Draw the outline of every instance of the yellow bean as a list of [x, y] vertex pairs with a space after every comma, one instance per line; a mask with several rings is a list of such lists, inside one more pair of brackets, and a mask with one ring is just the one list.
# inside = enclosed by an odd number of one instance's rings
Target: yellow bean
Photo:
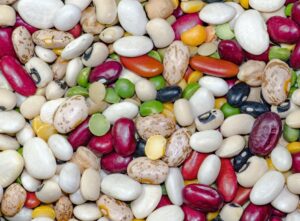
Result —
[[197, 179], [193, 179], [195, 180], [185, 180], [184, 183], [186, 185], [192, 184], [196, 184], [199, 183]]
[[194, 1], [189, 1], [181, 2], [180, 6], [183, 12], [188, 13], [193, 13], [198, 12], [204, 7], [205, 3], [203, 1], [199, 0], [192, 0]]
[[49, 217], [49, 218], [54, 220], [55, 218], [55, 212], [53, 208], [51, 206], [47, 205], [42, 205], [40, 206], [35, 208], [32, 213], [32, 218], [43, 217]]
[[187, 83], [189, 84], [191, 83], [195, 83], [199, 81], [199, 80], [203, 75], [201, 72], [197, 71], [193, 71], [188, 77]]
[[224, 103], [225, 104], [227, 102], [226, 98], [218, 98], [216, 99], [215, 100], [215, 107], [216, 109], [220, 109]]
[[152, 160], [155, 160], [159, 159], [164, 156], [166, 147], [167, 140], [161, 135], [154, 135], [150, 137], [149, 137], [146, 143], [145, 149], [145, 153], [148, 158]]
[[292, 154], [297, 153], [299, 153], [300, 151], [300, 142], [291, 142], [293, 143], [289, 143], [287, 146], [288, 151]]
[[240, 4], [244, 9], [248, 9], [249, 7], [249, 0], [240, 0]]
[[219, 212], [218, 211], [216, 212], [211, 212], [207, 214], [207, 219], [208, 221], [212, 221], [214, 219], [218, 216]]

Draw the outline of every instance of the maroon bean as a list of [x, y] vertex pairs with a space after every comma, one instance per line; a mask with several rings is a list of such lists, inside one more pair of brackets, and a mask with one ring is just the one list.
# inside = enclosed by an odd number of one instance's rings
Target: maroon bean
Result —
[[87, 145], [92, 136], [93, 136], [89, 129], [88, 125], [89, 121], [89, 118], [88, 118], [79, 125], [69, 134], [68, 139], [69, 142], [72, 146], [75, 151], [79, 146]]
[[167, 195], [163, 195], [160, 200], [160, 201], [157, 206], [156, 209], [160, 208], [164, 206], [173, 205], [171, 201], [170, 200]]
[[255, 205], [251, 203], [245, 208], [245, 209], [240, 221], [267, 221], [270, 215], [270, 207], [269, 205], [265, 205], [261, 206]]
[[229, 87], [229, 89], [235, 85], [237, 81], [237, 78], [226, 78], [228, 79], [224, 79], [227, 83]]
[[299, 26], [300, 24], [300, 1], [298, 1], [294, 3], [292, 9], [291, 17], [293, 21], [295, 21]]
[[282, 221], [284, 220], [280, 217], [276, 217], [274, 216], [270, 218], [269, 221]]
[[88, 144], [89, 149], [90, 149], [97, 155], [107, 154], [113, 151], [113, 149], [112, 136], [110, 132], [109, 132], [102, 136], [93, 136], [90, 140]]
[[108, 61], [98, 66], [93, 69], [89, 76], [89, 80], [91, 83], [96, 81], [100, 81], [105, 84], [110, 84], [116, 81], [121, 73], [122, 69], [122, 65], [118, 62], [114, 61]]
[[13, 45], [12, 40], [12, 35], [13, 29], [11, 28], [0, 28], [0, 58], [7, 55], [11, 56], [16, 57], [16, 56]]
[[206, 215], [203, 213], [193, 209], [186, 205], [182, 205], [181, 207], [184, 213], [185, 217], [184, 221], [206, 221]]
[[118, 154], [118, 153], [113, 152], [103, 156], [101, 159], [101, 168], [111, 173], [122, 173], [126, 172], [128, 164], [132, 161], [133, 157], [131, 156], [124, 157]]
[[296, 154], [292, 154], [292, 171], [295, 173], [299, 173], [300, 171], [300, 153], [294, 153]]
[[199, 24], [200, 25], [204, 24], [203, 23], [200, 19], [198, 13], [189, 13], [191, 14], [187, 14], [180, 17], [172, 24], [172, 27], [174, 31], [175, 35], [175, 40], [180, 40], [181, 38], [181, 34], [186, 31]]
[[239, 65], [244, 61], [244, 57], [245, 57], [243, 50], [239, 44], [234, 40], [221, 40], [219, 44], [218, 45], [218, 51], [221, 58]]
[[18, 15], [16, 17], [16, 22], [14, 26], [14, 28], [21, 26], [25, 27], [32, 35], [35, 31], [39, 30], [38, 29], [32, 26], [27, 23]]
[[135, 149], [136, 149], [135, 132], [135, 127], [134, 123], [131, 119], [125, 118], [119, 118], [114, 124], [112, 129], [113, 143], [114, 148], [117, 153], [123, 156], [128, 156], [134, 153]]
[[245, 53], [245, 57], [246, 55], [247, 60], [255, 60], [267, 62], [269, 61], [269, 55], [270, 45], [269, 47], [266, 51], [259, 55], [254, 55], [246, 51], [244, 51]]
[[282, 129], [281, 120], [278, 114], [272, 112], [268, 112], [259, 116], [255, 121], [251, 132], [249, 138], [249, 147], [251, 152], [258, 155], [265, 156], [269, 154], [275, 147], [278, 141], [281, 134]]
[[286, 0], [285, 3], [285, 5], [292, 3], [294, 3], [299, 0]]
[[5, 56], [1, 59], [0, 64], [0, 69], [2, 73], [13, 89], [18, 93], [24, 96], [27, 96], [34, 95], [36, 91], [36, 86], [33, 80], [30, 76], [22, 66], [17, 59], [11, 56]]
[[276, 209], [273, 207], [271, 207], [271, 215], [273, 216], [280, 217], [284, 217], [287, 215], [285, 213], [281, 211]]
[[298, 42], [295, 47], [290, 57], [290, 66], [294, 69], [299, 69], [300, 67], [300, 42]]
[[184, 13], [181, 8], [180, 5], [173, 11], [172, 15], [176, 17], [177, 18], [178, 18], [184, 15]]
[[275, 16], [270, 18], [267, 22], [267, 26], [268, 32], [272, 41], [276, 43], [282, 43], [293, 44], [297, 42], [300, 36], [300, 30], [298, 26], [293, 20], [279, 16]]
[[206, 185], [198, 184], [191, 184], [186, 186], [185, 186], [183, 190], [183, 195], [184, 203], [189, 206], [193, 208], [202, 212], [214, 212], [218, 210], [222, 207], [223, 203], [223, 198], [219, 192], [211, 187]]

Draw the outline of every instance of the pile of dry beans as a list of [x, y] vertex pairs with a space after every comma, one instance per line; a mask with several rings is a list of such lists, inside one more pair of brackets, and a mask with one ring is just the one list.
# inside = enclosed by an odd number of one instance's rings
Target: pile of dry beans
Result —
[[98, 0], [0, 0], [0, 221], [229, 221], [300, 221], [300, 1], [288, 0]]

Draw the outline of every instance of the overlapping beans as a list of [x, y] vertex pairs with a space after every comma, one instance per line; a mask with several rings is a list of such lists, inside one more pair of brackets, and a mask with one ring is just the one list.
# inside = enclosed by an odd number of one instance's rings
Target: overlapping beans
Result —
[[299, 221], [300, 169], [300, 0], [237, 0], [233, 1], [211, 0], [64, 0], [0, 0], [0, 221], [170, 221]]

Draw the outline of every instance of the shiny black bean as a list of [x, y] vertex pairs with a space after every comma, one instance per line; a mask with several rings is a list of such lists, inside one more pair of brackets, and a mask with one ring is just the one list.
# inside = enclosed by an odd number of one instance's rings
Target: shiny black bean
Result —
[[145, 156], [145, 149], [146, 141], [145, 141], [142, 139], [138, 139], [136, 143], [136, 149], [134, 153], [134, 157], [138, 157]]
[[233, 162], [234, 170], [237, 172], [239, 172], [242, 168], [247, 162], [250, 157], [254, 155], [251, 153], [249, 148], [247, 148], [245, 149], [238, 155], [234, 157]]
[[240, 107], [240, 109], [241, 113], [245, 113], [250, 115], [254, 117], [257, 117], [262, 114], [270, 111], [269, 107], [263, 103], [256, 102], [252, 101], [245, 101]]
[[227, 102], [231, 105], [235, 107], [239, 107], [241, 106], [243, 102], [245, 102], [250, 92], [250, 86], [243, 82], [241, 82], [235, 85], [231, 88], [230, 89], [227, 94]]
[[156, 100], [163, 102], [173, 102], [180, 98], [182, 93], [182, 89], [178, 86], [170, 86], [162, 89], [158, 90]]

